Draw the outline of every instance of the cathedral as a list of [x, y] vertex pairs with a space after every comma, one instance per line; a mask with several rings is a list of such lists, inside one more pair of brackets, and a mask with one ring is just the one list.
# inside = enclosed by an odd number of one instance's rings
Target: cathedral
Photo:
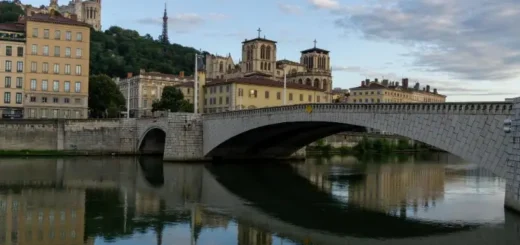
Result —
[[301, 51], [300, 61], [298, 62], [287, 60], [277, 60], [277, 42], [260, 36], [261, 30], [258, 28], [258, 37], [253, 39], [242, 41], [242, 56], [238, 63], [234, 62], [230, 54], [226, 56], [212, 55], [207, 55], [205, 64], [206, 68], [206, 75], [207, 79], [225, 79], [256, 76], [259, 76], [282, 82], [285, 74], [288, 83], [295, 83], [302, 84], [322, 89], [328, 92], [332, 91], [332, 80], [329, 51], [322, 49], [316, 47], [316, 39], [314, 42], [314, 47]]
[[21, 0], [15, 0], [14, 2], [19, 6], [29, 15], [40, 13], [48, 14], [52, 10], [60, 12], [64, 17], [68, 18], [72, 18], [90, 25], [97, 31], [101, 31], [101, 0], [70, 0], [67, 5], [59, 5], [57, 0], [50, 0], [49, 6], [34, 7], [30, 5], [26, 5], [21, 2]]

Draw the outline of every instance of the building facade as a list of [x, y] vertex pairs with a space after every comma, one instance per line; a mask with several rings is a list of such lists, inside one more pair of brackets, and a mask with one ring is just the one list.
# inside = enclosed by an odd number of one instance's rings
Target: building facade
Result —
[[235, 63], [230, 54], [226, 56], [210, 55], [206, 55], [206, 73], [208, 81], [216, 79], [232, 79], [255, 76], [260, 76], [278, 82], [282, 82], [285, 76], [288, 83], [305, 85], [320, 89], [329, 94], [327, 103], [332, 101], [330, 94], [332, 89], [332, 78], [329, 51], [322, 49], [316, 47], [316, 41], [314, 41], [314, 47], [306, 50], [301, 51], [300, 61], [298, 62], [287, 60], [277, 60], [277, 42], [260, 36], [260, 30], [257, 38], [246, 40], [242, 43], [241, 61]]
[[25, 118], [88, 118], [88, 93], [90, 49], [90, 25], [60, 16], [56, 11], [50, 14], [37, 14], [26, 17], [25, 22], [27, 35], [26, 46], [26, 63], [28, 67], [26, 71], [24, 89], [25, 96], [24, 107]]
[[20, 24], [0, 24], [0, 114], [1, 118], [23, 118], [23, 101], [24, 93], [23, 89], [24, 79], [25, 51], [25, 44], [26, 38], [24, 26]]
[[349, 100], [352, 103], [444, 103], [446, 100], [446, 96], [438, 93], [437, 89], [433, 88], [433, 89], [428, 85], [422, 88], [418, 82], [412, 87], [410, 87], [408, 78], [402, 79], [402, 83], [386, 80], [380, 81], [376, 79], [373, 81], [366, 80], [361, 82], [360, 86], [350, 89], [350, 95]]
[[[135, 76], [131, 73], [124, 79], [115, 78], [114, 80], [125, 98], [128, 102], [128, 96], [130, 93], [130, 117], [135, 117], [152, 116], [152, 103], [157, 100], [160, 100], [164, 87], [169, 86], [177, 87], [182, 91], [185, 98], [187, 100], [192, 104], [194, 100], [194, 92], [193, 88], [194, 80], [194, 76], [184, 76], [184, 71], [177, 75], [158, 73], [160, 72], [148, 72], [141, 68], [140, 74]], [[198, 80], [201, 88], [205, 80], [204, 73], [200, 72]], [[199, 94], [199, 100], [203, 96]]]
[[64, 17], [80, 21], [89, 25], [97, 31], [101, 31], [101, 17], [102, 19], [101, 10], [101, 0], [70, 0], [67, 5], [59, 5], [57, 0], [51, 0], [48, 6], [33, 7], [33, 6], [24, 4], [19, 0], [13, 1], [25, 11], [27, 16], [30, 16], [36, 14], [49, 14], [53, 10], [60, 12]]

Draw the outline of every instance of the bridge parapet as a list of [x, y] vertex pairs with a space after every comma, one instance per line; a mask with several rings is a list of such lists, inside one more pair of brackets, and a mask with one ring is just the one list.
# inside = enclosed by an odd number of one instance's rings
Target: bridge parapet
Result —
[[510, 102], [457, 102], [455, 103], [423, 103], [419, 104], [405, 103], [366, 104], [348, 104], [326, 103], [304, 104], [285, 106], [262, 108], [257, 109], [241, 110], [204, 114], [203, 117], [206, 120], [213, 120], [232, 117], [242, 117], [256, 115], [263, 115], [272, 113], [302, 111], [306, 111], [310, 113], [317, 111], [333, 111], [344, 110], [345, 112], [368, 113], [387, 113], [392, 114], [403, 113], [426, 114], [449, 114], [486, 115], [510, 115], [514, 105]]

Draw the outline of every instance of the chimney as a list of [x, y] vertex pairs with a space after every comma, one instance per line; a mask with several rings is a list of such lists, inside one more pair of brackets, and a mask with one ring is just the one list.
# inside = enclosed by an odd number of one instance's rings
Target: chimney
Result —
[[408, 78], [403, 78], [402, 81], [402, 86], [407, 89], [408, 87]]
[[363, 79], [361, 82], [361, 86], [364, 86], [365, 81]]
[[426, 87], [426, 92], [430, 92], [430, 86], [428, 84]]
[[375, 78], [375, 83], [378, 83], [378, 80], [379, 79]]
[[434, 88], [433, 91], [434, 94], [437, 94], [438, 93], [436, 88]]
[[180, 78], [184, 78], [184, 71], [180, 71], [179, 76]]
[[367, 86], [370, 82], [369, 79], [365, 79], [365, 83]]
[[387, 86], [388, 86], [388, 79], [384, 79], [382, 82], [382, 85]]
[[70, 19], [77, 21], [77, 15], [75, 14], [71, 14], [70, 17]]
[[395, 86], [398, 87], [399, 87], [399, 82], [395, 82]]
[[127, 78], [129, 78], [133, 77], [133, 73], [132, 72], [128, 72], [127, 74]]
[[420, 83], [416, 82], [415, 86], [414, 87], [415, 90], [419, 90], [420, 88]]

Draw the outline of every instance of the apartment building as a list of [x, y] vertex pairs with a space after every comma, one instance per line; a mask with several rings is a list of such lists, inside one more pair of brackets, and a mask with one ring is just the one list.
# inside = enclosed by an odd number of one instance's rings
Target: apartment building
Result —
[[57, 12], [51, 11], [51, 14], [37, 14], [23, 18], [26, 34], [25, 70], [24, 97], [24, 118], [88, 118], [88, 92], [90, 41], [90, 26], [73, 18], [69, 19], [62, 16]]
[[23, 118], [23, 95], [25, 47], [25, 41], [26, 39], [24, 25], [20, 24], [0, 24], [0, 114], [1, 118]]

